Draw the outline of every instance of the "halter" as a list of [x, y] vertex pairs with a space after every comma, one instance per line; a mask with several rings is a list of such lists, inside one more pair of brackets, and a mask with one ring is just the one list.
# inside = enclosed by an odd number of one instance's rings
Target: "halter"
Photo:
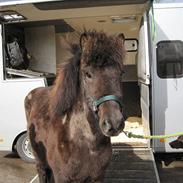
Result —
[[122, 108], [123, 108], [123, 104], [120, 98], [114, 95], [108, 95], [104, 96], [98, 99], [99, 100], [94, 100], [93, 103], [93, 110], [96, 112], [97, 111], [99, 106], [103, 103], [107, 101], [113, 101], [117, 102], [120, 106]]

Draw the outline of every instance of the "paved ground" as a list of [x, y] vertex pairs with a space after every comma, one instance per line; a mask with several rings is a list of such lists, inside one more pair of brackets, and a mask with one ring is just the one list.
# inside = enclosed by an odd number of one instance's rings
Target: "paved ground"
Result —
[[[0, 183], [30, 183], [33, 178], [34, 178], [36, 174], [35, 165], [33, 164], [28, 164], [24, 162], [15, 155], [13, 154], [9, 154], [6, 152], [0, 152]], [[156, 157], [156, 160], [160, 178], [161, 182], [162, 183], [182, 183], [183, 181], [183, 159], [179, 158], [179, 160], [176, 160], [170, 157], [165, 157], [165, 159], [163, 155], [163, 157]]]
[[33, 164], [29, 164], [24, 162], [14, 154], [12, 154], [5, 152], [0, 152], [0, 183], [29, 183], [36, 174], [35, 165]]

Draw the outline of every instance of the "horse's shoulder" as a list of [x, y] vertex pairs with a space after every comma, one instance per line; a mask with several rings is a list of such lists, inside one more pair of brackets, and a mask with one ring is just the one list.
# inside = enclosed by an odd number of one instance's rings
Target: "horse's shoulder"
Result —
[[25, 101], [25, 108], [26, 114], [29, 124], [35, 123], [34, 124], [36, 127], [36, 129], [40, 129], [41, 126], [44, 130], [46, 128], [45, 124], [46, 125], [49, 120], [50, 122], [49, 105], [49, 87], [41, 87], [33, 90], [26, 96]]
[[49, 87], [40, 87], [35, 89], [34, 88], [31, 92], [30, 91], [26, 97], [24, 102], [26, 110], [29, 110], [33, 106], [41, 104], [46, 103], [47, 99], [48, 101], [49, 89], [50, 91]]

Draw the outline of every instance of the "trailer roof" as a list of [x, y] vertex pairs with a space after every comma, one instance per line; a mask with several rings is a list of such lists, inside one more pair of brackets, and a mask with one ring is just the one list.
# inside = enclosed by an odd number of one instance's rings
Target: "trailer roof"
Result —
[[56, 1], [64, 1], [62, 0], [1, 0], [0, 2], [0, 6], [15, 5], [20, 4], [35, 3], [47, 2]]
[[127, 0], [116, 0], [112, 1], [108, 0], [99, 0], [91, 1], [91, 2], [87, 0], [0, 0], [0, 6], [16, 5], [21, 4], [36, 3], [40, 4], [38, 3], [47, 2], [56, 2], [60, 1], [69, 4], [74, 2], [76, 5], [76, 3], [80, 4], [85, 3], [89, 4], [95, 2], [95, 3], [97, 2], [98, 4], [111, 5], [114, 3], [114, 5], [117, 1], [119, 5], [120, 4], [142, 4], [148, 1], [151, 1], [149, 0], [129, 0], [131, 1]]

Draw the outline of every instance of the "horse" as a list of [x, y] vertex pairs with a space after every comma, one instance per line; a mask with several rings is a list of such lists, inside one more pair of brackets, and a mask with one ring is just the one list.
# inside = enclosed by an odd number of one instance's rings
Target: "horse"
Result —
[[180, 136], [175, 140], [171, 142], [169, 142], [169, 144], [171, 147], [172, 148], [181, 149], [179, 148], [183, 149], [183, 135]]
[[67, 62], [61, 65], [57, 74], [56, 79], [53, 85], [48, 87], [42, 87], [35, 89], [28, 94], [25, 99], [25, 110], [26, 112], [28, 133], [35, 158], [38, 175], [40, 183], [99, 183], [103, 182], [105, 170], [110, 161], [112, 150], [110, 137], [118, 135], [124, 128], [124, 114], [122, 84], [123, 62], [125, 56], [124, 37], [122, 33], [118, 35], [107, 35], [107, 33], [94, 31], [84, 31], [80, 36], [80, 40], [78, 44], [67, 43], [70, 52], [72, 53], [72, 57], [67, 60]]

